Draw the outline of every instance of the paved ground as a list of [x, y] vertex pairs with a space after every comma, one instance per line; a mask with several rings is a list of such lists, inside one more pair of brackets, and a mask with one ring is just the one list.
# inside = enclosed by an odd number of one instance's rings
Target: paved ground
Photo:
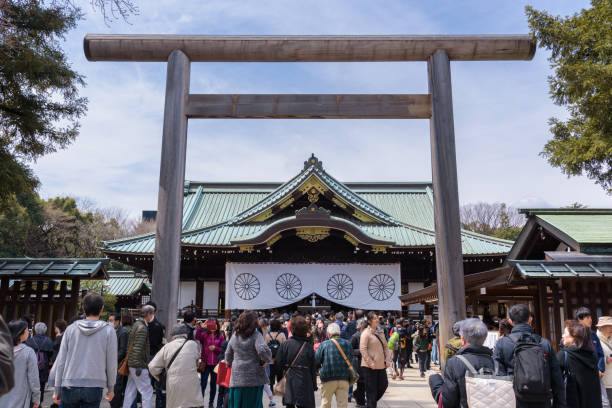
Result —
[[[418, 370], [413, 368], [405, 370], [405, 379], [402, 381], [389, 379], [389, 386], [385, 394], [382, 399], [378, 404], [378, 408], [394, 408], [398, 407], [407, 408], [435, 408], [438, 406], [434, 402], [427, 384], [427, 378], [420, 378]], [[43, 407], [48, 408], [51, 401], [51, 390], [47, 388]], [[278, 408], [282, 408], [281, 397], [273, 397], [276, 403]], [[320, 392], [317, 392], [317, 406], [320, 406]], [[268, 408], [268, 399], [264, 396], [264, 408]], [[108, 408], [108, 403], [102, 403], [101, 408]], [[204, 400], [208, 402], [208, 389]], [[355, 406], [352, 402], [348, 408], [352, 408]], [[331, 406], [335, 407], [335, 403]]]

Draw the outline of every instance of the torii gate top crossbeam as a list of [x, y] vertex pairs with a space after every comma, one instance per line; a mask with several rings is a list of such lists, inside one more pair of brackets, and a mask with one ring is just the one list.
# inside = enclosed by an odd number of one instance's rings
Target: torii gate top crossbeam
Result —
[[192, 62], [343, 62], [398, 61], [425, 61], [438, 50], [446, 50], [450, 60], [464, 61], [473, 60], [531, 60], [537, 47], [532, 35], [389, 35], [367, 36], [225, 36], [199, 35], [107, 35], [89, 34], [84, 37], [84, 52], [89, 61], [134, 61], [167, 62], [171, 51], [178, 50], [184, 52]]

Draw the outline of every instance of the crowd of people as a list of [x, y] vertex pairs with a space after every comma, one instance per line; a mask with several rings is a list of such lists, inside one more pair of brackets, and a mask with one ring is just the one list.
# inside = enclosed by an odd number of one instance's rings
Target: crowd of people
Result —
[[[0, 407], [38, 408], [43, 400], [45, 387], [53, 389], [52, 403], [63, 408], [99, 407], [103, 398], [113, 407], [157, 407], [259, 408], [265, 404], [275, 407], [274, 394], [282, 396], [282, 405], [291, 408], [315, 408], [315, 391], [320, 388], [321, 407], [345, 408], [353, 399], [356, 407], [376, 407], [388, 387], [388, 377], [402, 381], [406, 370], [416, 363], [422, 378], [433, 364], [446, 361], [444, 373], [430, 375], [428, 380], [435, 403], [444, 408], [463, 408], [495, 398], [488, 406], [501, 406], [506, 401], [519, 408], [547, 407], [606, 408], [612, 393], [612, 317], [600, 316], [594, 331], [591, 313], [586, 307], [578, 309], [574, 319], [566, 322], [561, 349], [556, 355], [550, 341], [533, 333], [531, 322], [533, 317], [526, 305], [514, 305], [509, 312], [509, 318], [499, 321], [499, 331], [493, 334], [481, 320], [474, 318], [455, 323], [452, 328], [453, 336], [443, 348], [439, 348], [436, 323], [428, 320], [418, 321], [358, 310], [347, 313], [306, 314], [268, 313], [247, 311], [221, 322], [216, 319], [198, 320], [193, 312], [184, 313], [182, 321], [172, 328], [170, 341], [165, 341], [165, 329], [155, 317], [156, 305], [151, 302], [141, 308], [139, 318], [111, 313], [106, 321], [100, 320], [104, 307], [102, 296], [90, 292], [82, 300], [84, 314], [69, 324], [61, 320], [55, 323], [55, 340], [50, 340], [45, 323], [36, 323], [31, 331], [27, 318], [0, 324]], [[477, 394], [474, 382], [465, 380], [469, 377], [511, 382], [493, 392]]]

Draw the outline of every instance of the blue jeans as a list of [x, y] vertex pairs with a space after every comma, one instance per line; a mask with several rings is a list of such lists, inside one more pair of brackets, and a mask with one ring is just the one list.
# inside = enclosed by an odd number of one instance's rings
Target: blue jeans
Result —
[[103, 394], [103, 389], [96, 387], [61, 387], [61, 400], [63, 408], [99, 408]]
[[204, 397], [207, 384], [209, 376], [210, 374], [210, 388], [209, 405], [212, 406], [214, 402], [216, 392], [216, 388], [217, 374], [213, 371], [215, 367], [214, 365], [207, 365], [204, 372], [201, 375], [201, 386], [202, 396]]
[[439, 363], [439, 353], [438, 340], [437, 338], [433, 340], [432, 355], [431, 360], [435, 363]]

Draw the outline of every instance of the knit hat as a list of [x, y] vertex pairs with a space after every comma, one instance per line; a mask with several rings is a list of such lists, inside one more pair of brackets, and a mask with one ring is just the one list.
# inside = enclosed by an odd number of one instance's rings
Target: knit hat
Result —
[[599, 317], [598, 322], [596, 326], [598, 327], [609, 326], [607, 325], [612, 325], [612, 317], [610, 316], [601, 316], [603, 317]]

